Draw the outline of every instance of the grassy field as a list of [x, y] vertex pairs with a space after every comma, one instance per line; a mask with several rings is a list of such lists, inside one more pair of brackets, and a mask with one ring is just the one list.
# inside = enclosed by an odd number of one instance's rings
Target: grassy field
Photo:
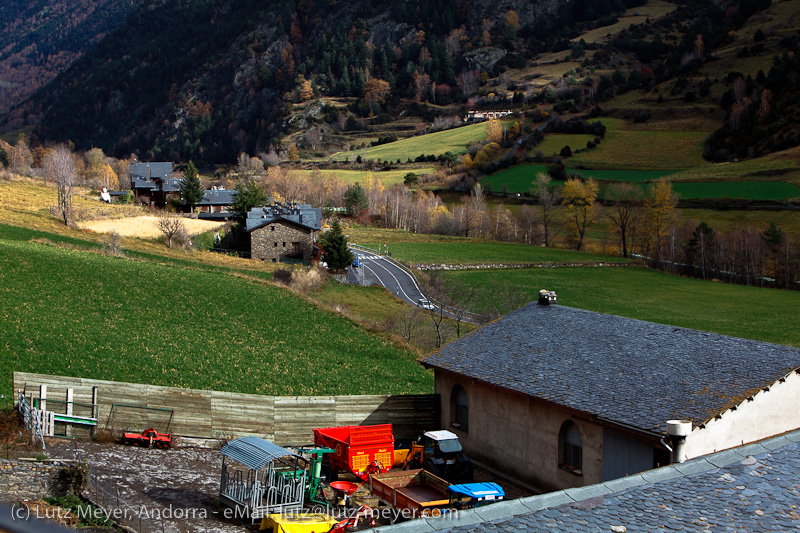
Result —
[[800, 147], [760, 158], [743, 161], [716, 164], [681, 171], [671, 176], [672, 182], [685, 181], [695, 181], [699, 180], [708, 181], [718, 180], [723, 181], [753, 181], [760, 180], [771, 181], [778, 178], [783, 181], [800, 185]]
[[[153, 239], [162, 237], [163, 233], [157, 228], [158, 217], [154, 216], [139, 216], [141, 217], [129, 218], [81, 221], [77, 224], [79, 228], [99, 233], [108, 233], [115, 231], [122, 236], [134, 236]], [[223, 223], [197, 219], [183, 218], [182, 222], [189, 235], [193, 235], [218, 229]]]
[[587, 134], [547, 134], [542, 142], [538, 144], [533, 148], [532, 152], [540, 152], [546, 156], [559, 154], [565, 146], [569, 146], [572, 151], [586, 147], [588, 142], [594, 140], [595, 136]]
[[636, 25], [644, 23], [647, 19], [654, 20], [660, 18], [676, 9], [675, 4], [670, 3], [660, 0], [650, 0], [643, 6], [627, 9], [625, 13], [620, 17], [618, 22], [612, 25], [598, 28], [587, 32], [572, 40], [578, 43], [582, 38], [588, 43], [598, 43], [607, 41], [609, 35], [613, 36], [632, 25]]
[[471, 143], [483, 141], [486, 137], [486, 123], [479, 123], [449, 130], [413, 137], [382, 145], [346, 152], [339, 152], [334, 154], [329, 158], [335, 161], [354, 160], [360, 155], [363, 159], [394, 162], [398, 160], [405, 163], [409, 158], [413, 160], [420, 155], [440, 155], [449, 151], [454, 154], [464, 154]]
[[800, 188], [794, 184], [770, 181], [770, 182], [683, 182], [673, 184], [673, 191], [682, 198], [690, 199], [723, 198], [778, 201], [796, 198], [800, 198]]
[[568, 174], [578, 174], [585, 178], [591, 178], [597, 181], [604, 182], [620, 182], [643, 183], [655, 180], [672, 175], [676, 171], [672, 170], [589, 170], [568, 168]]
[[433, 377], [416, 363], [414, 353], [368, 332], [350, 320], [312, 306], [290, 292], [262, 283], [219, 273], [120, 258], [7, 238], [0, 232], [0, 291], [4, 305], [0, 312], [0, 359], [4, 371], [0, 377], [0, 387], [10, 398], [11, 370], [18, 370], [187, 387], [282, 395], [399, 393], [430, 392]]
[[709, 132], [647, 131], [636, 131], [625, 129], [624, 120], [604, 117], [600, 121], [607, 127], [606, 136], [596, 148], [572, 156], [569, 161], [570, 166], [583, 166], [596, 169], [627, 169], [631, 170], [650, 169], [670, 169], [699, 167], [709, 165], [702, 157], [704, 140]]
[[555, 290], [558, 295], [559, 304], [650, 321], [800, 347], [800, 313], [795, 312], [800, 304], [800, 292], [757, 288], [684, 278], [639, 267], [619, 268], [548, 268], [517, 270], [447, 272], [445, 276], [460, 283], [487, 287], [489, 291], [502, 286], [512, 286], [527, 293], [532, 301], [541, 288]]
[[530, 190], [537, 174], [541, 172], [547, 173], [548, 165], [540, 164], [526, 164], [524, 165], [519, 165], [503, 170], [490, 175], [481, 180], [481, 184], [484, 188], [488, 188], [494, 192], [500, 192], [504, 190], [508, 193], [514, 194], [518, 193], [527, 194]]
[[[411, 168], [398, 170], [380, 171], [372, 171], [374, 177], [380, 179], [381, 183], [386, 187], [403, 183], [404, 176], [411, 171], [419, 176], [432, 173], [435, 171], [432, 167], [422, 166], [419, 168]], [[319, 171], [325, 176], [330, 177], [334, 176], [338, 179], [349, 184], [359, 182], [363, 184], [368, 170], [363, 170], [323, 169]], [[312, 174], [313, 170], [294, 170], [295, 173], [308, 177]]]
[[[415, 243], [387, 241], [389, 251], [395, 259], [408, 264], [420, 263], [425, 264], [519, 264], [532, 263], [555, 264], [587, 264], [617, 262], [631, 262], [619, 258], [560, 249], [521, 244], [451, 238], [450, 242], [419, 242]], [[374, 242], [362, 244], [367, 247], [377, 250], [385, 243]]]

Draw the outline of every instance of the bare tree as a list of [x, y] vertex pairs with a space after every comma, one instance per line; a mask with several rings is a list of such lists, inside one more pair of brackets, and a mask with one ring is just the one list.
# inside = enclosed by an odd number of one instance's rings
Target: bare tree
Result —
[[623, 257], [629, 257], [629, 244], [634, 230], [641, 215], [641, 209], [643, 197], [643, 190], [639, 187], [630, 183], [622, 182], [612, 184], [609, 188], [609, 195], [613, 200], [613, 204], [610, 209], [607, 216], [613, 223], [619, 236], [620, 244]]
[[420, 308], [416, 307], [411, 307], [403, 310], [396, 319], [396, 326], [400, 331], [401, 335], [407, 343], [410, 343], [413, 339], [417, 337], [419, 328], [420, 328], [423, 317]]
[[557, 189], [550, 189], [551, 177], [542, 171], [536, 175], [532, 190], [538, 197], [539, 213], [540, 217], [539, 222], [541, 229], [541, 242], [547, 247], [551, 245], [553, 240], [558, 233], [557, 229], [560, 225], [561, 211], [559, 210], [560, 198], [560, 191]]
[[44, 161], [44, 167], [47, 178], [55, 182], [57, 186], [58, 194], [58, 206], [66, 226], [72, 222], [72, 201], [73, 189], [77, 181], [77, 173], [74, 159], [69, 149], [65, 145], [60, 144], [47, 152]]
[[263, 162], [259, 158], [251, 157], [246, 153], [242, 151], [237, 160], [237, 172], [242, 180], [251, 179], [259, 175], [263, 174], [264, 166]]
[[172, 249], [173, 240], [182, 233], [185, 233], [185, 227], [181, 218], [166, 211], [164, 211], [158, 218], [156, 222], [158, 230], [168, 239], [168, 247]]

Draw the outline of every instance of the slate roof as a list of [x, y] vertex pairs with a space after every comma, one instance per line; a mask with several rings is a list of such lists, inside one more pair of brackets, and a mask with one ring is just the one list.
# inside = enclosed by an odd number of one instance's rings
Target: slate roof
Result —
[[603, 419], [656, 433], [664, 433], [666, 420], [688, 419], [698, 426], [749, 397], [800, 367], [800, 349], [576, 309], [559, 305], [544, 306], [532, 303], [453, 342], [424, 358], [423, 365], [442, 369], [588, 413]]
[[239, 193], [235, 190], [225, 189], [212, 189], [210, 190], [205, 190], [202, 200], [196, 204], [200, 206], [207, 205], [232, 205]]
[[800, 529], [800, 430], [772, 439], [599, 484], [498, 503], [459, 513], [455, 518], [420, 519], [389, 527], [380, 527], [380, 533], [447, 531], [453, 533], [482, 532], [520, 532], [527, 533], [565, 531], [580, 533], [622, 531], [629, 533], [651, 531], [787, 531]]
[[322, 216], [321, 209], [312, 207], [308, 204], [283, 204], [277, 203], [269, 206], [252, 208], [247, 214], [246, 223], [246, 231], [249, 232], [275, 222], [284, 221], [312, 230], [317, 230], [321, 229], [321, 222]]
[[148, 176], [148, 167], [150, 179], [155, 179], [169, 177], [173, 170], [171, 162], [141, 162], [139, 163], [131, 163], [129, 168], [132, 179], [138, 178], [147, 180]]

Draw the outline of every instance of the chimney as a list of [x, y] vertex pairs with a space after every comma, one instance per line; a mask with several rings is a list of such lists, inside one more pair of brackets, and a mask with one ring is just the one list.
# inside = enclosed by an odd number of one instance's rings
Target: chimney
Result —
[[692, 429], [692, 422], [685, 420], [667, 420], [667, 432], [671, 445], [671, 463], [683, 463], [686, 459], [684, 450], [686, 438], [690, 433]]

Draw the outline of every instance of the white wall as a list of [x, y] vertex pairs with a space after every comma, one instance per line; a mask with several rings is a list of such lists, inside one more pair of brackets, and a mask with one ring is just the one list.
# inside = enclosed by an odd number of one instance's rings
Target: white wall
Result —
[[687, 458], [692, 458], [741, 445], [754, 442], [800, 428], [800, 374], [792, 373], [782, 382], [778, 381], [769, 387], [768, 391], [761, 390], [750, 400], [743, 398], [741, 403], [734, 408], [723, 413], [719, 419], [713, 419], [702, 428], [694, 428], [686, 440], [685, 453]]

